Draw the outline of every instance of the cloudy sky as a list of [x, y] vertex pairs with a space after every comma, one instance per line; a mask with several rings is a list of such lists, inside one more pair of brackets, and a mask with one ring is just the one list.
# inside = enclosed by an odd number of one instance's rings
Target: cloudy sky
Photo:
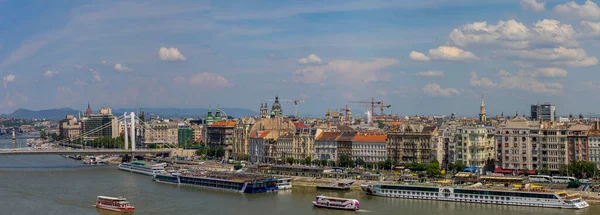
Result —
[[[351, 101], [376, 99], [392, 105], [391, 112], [402, 115], [455, 113], [472, 116], [477, 114], [481, 95], [485, 95], [488, 115], [526, 113], [531, 103], [550, 101], [557, 105], [558, 114], [600, 112], [600, 74], [598, 63], [600, 52], [600, 1], [513, 0], [488, 0], [318, 1], [206, 1], [18, 1], [0, 0], [0, 76], [3, 80], [0, 102], [0, 113], [11, 112], [18, 108], [39, 109], [70, 107], [83, 109], [89, 101], [93, 106], [132, 107], [205, 107], [211, 106], [248, 108], [258, 111], [261, 102], [269, 102], [276, 94], [282, 99], [301, 99], [307, 102], [299, 105], [300, 114], [322, 116], [327, 108], [340, 109]], [[364, 108], [350, 102], [353, 112], [364, 112]], [[294, 105], [285, 102], [284, 112], [291, 114]]]

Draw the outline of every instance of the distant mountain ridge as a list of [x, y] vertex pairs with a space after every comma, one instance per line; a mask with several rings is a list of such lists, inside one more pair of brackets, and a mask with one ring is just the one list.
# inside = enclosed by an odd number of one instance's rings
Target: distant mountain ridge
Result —
[[[57, 120], [64, 119], [66, 115], [72, 114], [76, 116], [78, 115], [79, 111], [72, 108], [65, 108], [41, 110], [31, 110], [20, 108], [12, 113], [0, 115], [0, 117], [16, 118], [21, 119], [28, 119], [43, 118], [53, 120]], [[147, 114], [155, 114], [161, 117], [168, 118], [180, 117], [201, 118], [206, 117], [208, 109], [204, 108], [139, 108], [140, 111], [144, 111]], [[258, 112], [252, 110], [240, 108], [221, 108], [220, 110], [228, 116], [235, 117], [249, 116], [258, 115]], [[117, 108], [112, 110], [114, 115], [123, 115], [124, 112], [136, 112], [137, 108]], [[93, 110], [95, 114], [99, 110]], [[215, 109], [212, 109], [214, 115]]]

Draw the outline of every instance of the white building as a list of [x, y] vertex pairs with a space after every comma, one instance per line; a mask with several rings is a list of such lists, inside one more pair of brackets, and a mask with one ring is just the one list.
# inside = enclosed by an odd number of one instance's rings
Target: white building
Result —
[[385, 161], [387, 156], [387, 151], [386, 147], [387, 135], [371, 135], [357, 134], [354, 138], [352, 142], [352, 158], [355, 160], [361, 159], [367, 163], [376, 163], [381, 161]]

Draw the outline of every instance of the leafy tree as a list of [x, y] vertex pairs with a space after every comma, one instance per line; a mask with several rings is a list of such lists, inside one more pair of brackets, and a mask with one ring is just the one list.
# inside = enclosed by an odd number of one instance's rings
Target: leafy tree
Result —
[[385, 160], [383, 164], [384, 164], [383, 167], [385, 169], [391, 170], [392, 168], [393, 162], [392, 160], [388, 158], [388, 159]]
[[223, 146], [219, 146], [216, 152], [218, 158], [219, 157], [223, 157], [225, 155], [225, 151]]
[[407, 168], [411, 170], [412, 171], [424, 171], [426, 169], [426, 165], [415, 162], [414, 162], [407, 164], [406, 167]]
[[349, 167], [353, 168], [356, 167], [355, 161], [354, 160], [350, 160], [348, 164], [348, 168]]
[[42, 139], [46, 139], [47, 138], [47, 134], [46, 134], [45, 130], [41, 130], [40, 133], [40, 138]]
[[541, 174], [546, 175], [550, 175], [551, 173], [548, 167], [543, 167], [541, 171]]
[[593, 177], [596, 171], [596, 167], [595, 163], [586, 161], [576, 161], [574, 162], [568, 166], [569, 174], [574, 176], [578, 178], [588, 178]]
[[340, 157], [339, 162], [340, 166], [344, 167], [348, 167], [350, 162], [350, 159], [348, 155], [344, 154], [343, 153]]
[[459, 171], [464, 171], [465, 167], [466, 167], [464, 163], [461, 161], [456, 161], [452, 164], [453, 168], [454, 166], [453, 171], [461, 172]]
[[304, 161], [305, 164], [307, 165], [311, 165], [311, 160], [312, 162], [311, 158], [312, 160], [311, 156], [307, 156]]
[[291, 157], [287, 157], [289, 158], [286, 158], [286, 162], [291, 165], [292, 164], [294, 164], [295, 160], [295, 159]]
[[436, 160], [434, 160], [429, 164], [427, 165], [425, 169], [426, 171], [429, 176], [436, 176], [441, 174], [441, 170], [439, 164], [440, 163]]
[[559, 174], [562, 175], [567, 175], [568, 173], [568, 169], [566, 164], [559, 164]]
[[359, 159], [356, 159], [356, 165], [359, 166], [364, 166], [365, 165], [365, 161], [361, 158], [357, 158]]
[[329, 162], [328, 160], [328, 165], [334, 167], [332, 166], [336, 166], [336, 162], [332, 160], [330, 160]]

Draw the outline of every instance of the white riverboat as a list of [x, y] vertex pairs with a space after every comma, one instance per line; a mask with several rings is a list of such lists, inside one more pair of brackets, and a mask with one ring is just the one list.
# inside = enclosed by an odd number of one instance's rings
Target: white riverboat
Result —
[[122, 163], [117, 166], [120, 170], [132, 172], [147, 175], [153, 176], [160, 173], [165, 171], [164, 168], [167, 164], [165, 163], [150, 165], [140, 161], [134, 161], [130, 163]]
[[124, 213], [133, 213], [135, 209], [135, 207], [130, 204], [126, 199], [127, 198], [119, 197], [98, 196], [97, 199], [95, 206], [97, 208], [107, 210]]
[[292, 179], [290, 178], [278, 178], [277, 181], [277, 185], [279, 190], [285, 190], [292, 189]]
[[359, 210], [360, 204], [358, 200], [354, 199], [341, 198], [319, 195], [318, 197], [317, 195], [315, 201], [312, 202], [314, 207], [318, 207], [334, 209], [347, 210], [355, 210], [353, 211]]
[[589, 204], [581, 198], [579, 194], [574, 194], [570, 195], [563, 191], [554, 192], [541, 189], [531, 189], [505, 190], [467, 187], [463, 188], [453, 187], [416, 186], [391, 184], [377, 184], [373, 185], [361, 185], [362, 190], [368, 195], [387, 197], [432, 200], [449, 201], [471, 203], [496, 204], [505, 205], [560, 208], [580, 209], [589, 207]]

